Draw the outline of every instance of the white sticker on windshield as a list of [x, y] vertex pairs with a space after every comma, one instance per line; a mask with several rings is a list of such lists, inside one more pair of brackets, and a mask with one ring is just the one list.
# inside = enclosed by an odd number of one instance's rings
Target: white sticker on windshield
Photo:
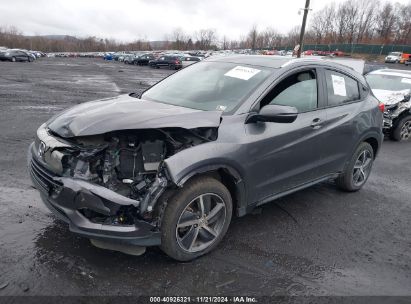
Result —
[[401, 82], [404, 83], [411, 84], [411, 79], [409, 78], [402, 78]]
[[344, 77], [339, 76], [335, 75], [331, 75], [332, 79], [332, 80], [334, 95], [337, 95], [346, 97], [347, 95]]
[[260, 72], [261, 70], [256, 69], [248, 67], [240, 66], [236, 66], [236, 67], [232, 69], [223, 75], [230, 77], [236, 78], [244, 80], [248, 80]]
[[228, 106], [218, 105], [216, 109], [218, 111], [225, 111], [227, 107]]

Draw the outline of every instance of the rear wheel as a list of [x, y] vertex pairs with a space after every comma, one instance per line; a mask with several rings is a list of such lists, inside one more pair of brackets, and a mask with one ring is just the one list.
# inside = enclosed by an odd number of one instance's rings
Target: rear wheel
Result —
[[16, 58], [14, 57], [12, 57], [11, 60], [12, 62], [16, 62]]
[[396, 141], [410, 140], [411, 136], [411, 115], [408, 115], [399, 120], [391, 134], [391, 138]]
[[369, 143], [364, 142], [359, 145], [348, 164], [344, 170], [336, 180], [337, 185], [341, 190], [352, 192], [360, 190], [366, 182], [370, 174], [372, 168], [374, 157], [374, 153], [373, 149]]
[[206, 177], [201, 178], [197, 178], [189, 182], [169, 200], [163, 216], [161, 225], [162, 241], [161, 248], [166, 254], [175, 259], [181, 261], [189, 261], [207, 253], [215, 248], [225, 235], [231, 220], [232, 212], [232, 202], [230, 194], [226, 187], [214, 178]]

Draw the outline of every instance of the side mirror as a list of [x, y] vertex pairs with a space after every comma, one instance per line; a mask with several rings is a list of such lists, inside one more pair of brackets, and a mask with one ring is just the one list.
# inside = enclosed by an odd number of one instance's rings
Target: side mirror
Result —
[[267, 105], [260, 109], [259, 113], [251, 113], [247, 118], [245, 124], [254, 123], [259, 121], [264, 122], [287, 123], [291, 123], [295, 121], [298, 115], [298, 110], [294, 107], [279, 105]]

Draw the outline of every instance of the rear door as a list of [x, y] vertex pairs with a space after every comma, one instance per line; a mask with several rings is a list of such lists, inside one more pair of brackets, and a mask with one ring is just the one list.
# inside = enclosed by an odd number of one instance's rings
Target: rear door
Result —
[[366, 113], [362, 113], [363, 107], [361, 92], [363, 85], [350, 75], [340, 70], [334, 69], [324, 69], [320, 70], [323, 75], [325, 94], [327, 100], [326, 111], [326, 120], [323, 127], [326, 130], [324, 140], [327, 144], [323, 145], [324, 158], [319, 170], [324, 173], [327, 172], [337, 172], [341, 171], [346, 161], [350, 156], [357, 143], [359, 133], [362, 128], [361, 124], [364, 120], [361, 119], [361, 115], [366, 115]]
[[158, 65], [163, 66], [168, 66], [168, 61], [169, 57], [167, 56], [163, 57], [160, 58], [160, 64]]

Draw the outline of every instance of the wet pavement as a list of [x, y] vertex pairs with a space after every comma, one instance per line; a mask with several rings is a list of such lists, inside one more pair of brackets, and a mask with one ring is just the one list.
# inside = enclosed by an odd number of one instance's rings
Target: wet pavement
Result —
[[268, 204], [245, 217], [234, 219], [225, 238], [215, 251], [191, 263], [180, 263], [173, 261], [156, 248], [151, 248], [142, 256], [137, 257], [95, 248], [88, 240], [75, 236], [68, 231], [67, 225], [57, 220], [40, 201], [39, 194], [31, 186], [26, 170], [26, 151], [38, 127], [54, 114], [77, 103], [141, 90], [173, 72], [168, 70], [159, 70], [104, 61], [100, 59], [44, 58], [31, 63], [0, 63], [0, 295], [240, 295], [411, 295], [411, 164], [411, 142], [399, 143], [386, 140], [374, 166], [372, 174], [366, 186], [358, 193], [345, 193], [338, 191], [332, 182], [324, 183]]

